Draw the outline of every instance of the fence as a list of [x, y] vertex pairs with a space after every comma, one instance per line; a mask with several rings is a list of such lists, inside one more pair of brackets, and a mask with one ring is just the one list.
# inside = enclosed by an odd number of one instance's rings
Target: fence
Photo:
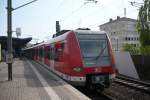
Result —
[[131, 56], [135, 66], [139, 75], [140, 79], [150, 81], [150, 56], [137, 55], [133, 55]]
[[0, 46], [0, 63], [2, 59], [1, 58], [1, 43]]

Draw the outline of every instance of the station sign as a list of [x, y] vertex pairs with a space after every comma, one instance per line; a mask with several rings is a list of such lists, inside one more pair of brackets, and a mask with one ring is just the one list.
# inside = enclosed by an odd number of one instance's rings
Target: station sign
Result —
[[13, 63], [13, 55], [11, 54], [7, 54], [6, 57], [6, 63], [8, 64], [9, 63]]
[[16, 28], [16, 33], [17, 37], [20, 36], [21, 36], [21, 28]]

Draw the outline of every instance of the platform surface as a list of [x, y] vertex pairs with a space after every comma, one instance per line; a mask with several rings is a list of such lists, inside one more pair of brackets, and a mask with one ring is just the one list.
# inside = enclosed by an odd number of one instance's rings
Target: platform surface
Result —
[[58, 77], [56, 79], [55, 75], [50, 74], [47, 70], [41, 67], [38, 63], [32, 62], [28, 60], [23, 60], [15, 59], [13, 65], [13, 79], [12, 81], [8, 81], [8, 72], [7, 74], [8, 69], [7, 64], [3, 62], [1, 63], [0, 64], [0, 100], [89, 100], [89, 98], [85, 96], [77, 90], [70, 85], [69, 86], [66, 82], [62, 82]]

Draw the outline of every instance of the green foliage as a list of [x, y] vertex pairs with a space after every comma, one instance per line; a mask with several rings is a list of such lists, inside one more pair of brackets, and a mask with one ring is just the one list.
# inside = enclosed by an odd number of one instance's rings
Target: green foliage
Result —
[[140, 54], [140, 48], [134, 47], [134, 45], [130, 44], [125, 44], [123, 47], [123, 51], [127, 51], [130, 52], [131, 55], [136, 55]]
[[140, 49], [142, 55], [150, 55], [150, 46], [144, 46], [146, 47], [141, 47], [141, 51]]
[[150, 55], [150, 45], [148, 46], [141, 47], [139, 48], [133, 46], [135, 45], [129, 44], [125, 44], [123, 47], [123, 51], [131, 52], [129, 53], [132, 55], [141, 55], [139, 54], [144, 55]]
[[145, 0], [144, 3], [143, 7], [142, 5], [141, 7], [138, 15], [137, 26], [137, 30], [140, 36], [140, 38], [141, 46], [144, 47], [148, 45], [150, 45], [150, 23], [147, 21], [150, 21], [150, 10], [146, 10], [149, 9], [150, 9], [150, 0]]

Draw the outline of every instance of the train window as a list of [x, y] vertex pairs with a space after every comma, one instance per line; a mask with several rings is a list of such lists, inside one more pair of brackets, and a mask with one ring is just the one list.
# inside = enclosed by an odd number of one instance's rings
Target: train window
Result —
[[37, 48], [37, 56], [41, 56], [39, 54], [39, 51], [40, 53], [39, 48]]
[[55, 57], [55, 48], [52, 48], [52, 46], [49, 50], [49, 56], [52, 61]]
[[45, 53], [47, 58], [50, 59], [50, 48], [48, 46], [46, 53]]
[[45, 53], [44, 52], [44, 48], [42, 46], [42, 56], [43, 58]]
[[32, 49], [32, 60], [34, 57], [34, 49]]
[[85, 66], [108, 66], [110, 63], [109, 55], [108, 50], [109, 50], [108, 47], [108, 43], [107, 38], [105, 34], [96, 34], [90, 35], [92, 34], [88, 35], [89, 34], [84, 35], [80, 34], [81, 35], [78, 35], [80, 50], [81, 48], [81, 52], [84, 62]]
[[52, 48], [51, 47], [49, 52], [50, 54], [50, 58], [52, 61]]
[[40, 50], [40, 57], [42, 57], [42, 47]]
[[55, 51], [55, 56], [54, 60], [56, 61], [60, 61], [59, 60], [58, 48], [56, 48]]
[[38, 49], [34, 49], [36, 50], [36, 58], [38, 55]]
[[103, 51], [102, 56], [108, 56], [107, 48], [106, 44], [107, 46], [107, 44], [106, 40], [80, 40], [80, 43], [81, 51], [83, 55], [83, 57], [96, 57], [101, 51], [102, 49]]
[[39, 50], [39, 55], [40, 57], [44, 57], [44, 50], [45, 49], [41, 48]]
[[41, 48], [39, 48], [39, 57], [41, 57]]

